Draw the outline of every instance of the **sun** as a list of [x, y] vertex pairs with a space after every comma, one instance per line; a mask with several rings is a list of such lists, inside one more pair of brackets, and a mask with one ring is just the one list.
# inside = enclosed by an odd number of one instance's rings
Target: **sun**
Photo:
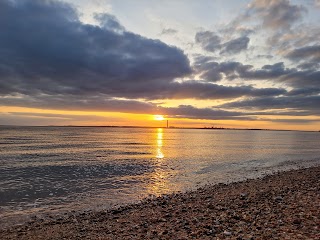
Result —
[[164, 120], [164, 119], [163, 115], [154, 115], [154, 119], [158, 121], [160, 121]]

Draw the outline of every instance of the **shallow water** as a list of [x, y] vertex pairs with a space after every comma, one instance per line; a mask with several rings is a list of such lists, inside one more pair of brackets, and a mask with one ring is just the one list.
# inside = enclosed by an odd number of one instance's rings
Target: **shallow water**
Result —
[[75, 127], [0, 127], [0, 227], [22, 222], [34, 215], [57, 214], [74, 210], [102, 209], [139, 200], [148, 196], [188, 190], [209, 183], [227, 182], [256, 177], [275, 171], [320, 164], [320, 132], [260, 131], [230, 130], [131, 128]]

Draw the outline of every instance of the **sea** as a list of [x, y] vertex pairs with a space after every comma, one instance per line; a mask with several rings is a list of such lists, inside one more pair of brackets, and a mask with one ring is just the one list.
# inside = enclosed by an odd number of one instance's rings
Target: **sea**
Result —
[[188, 191], [208, 184], [225, 183], [259, 177], [279, 171], [320, 165], [320, 132], [280, 131], [248, 130], [198, 129], [106, 127], [9, 127], [1, 126], [0, 131], [0, 228], [23, 223], [35, 217], [50, 217], [73, 212], [81, 212], [110, 209], [122, 205], [138, 202], [147, 197], [152, 198], [160, 195]]

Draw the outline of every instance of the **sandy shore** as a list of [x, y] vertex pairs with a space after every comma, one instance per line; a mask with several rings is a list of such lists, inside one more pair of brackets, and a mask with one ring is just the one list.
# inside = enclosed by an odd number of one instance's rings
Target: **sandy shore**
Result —
[[306, 169], [288, 171], [259, 179], [229, 184], [220, 184], [201, 188], [196, 191], [186, 193], [174, 194], [146, 200], [141, 203], [123, 207], [105, 212], [77, 213], [56, 219], [51, 220], [37, 219], [22, 226], [0, 231], [0, 239], [320, 239], [320, 166]]

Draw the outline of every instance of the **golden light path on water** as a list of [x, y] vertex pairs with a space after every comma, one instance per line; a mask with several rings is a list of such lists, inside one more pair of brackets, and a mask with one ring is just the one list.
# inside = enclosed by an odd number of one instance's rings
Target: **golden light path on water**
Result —
[[172, 173], [169, 171], [162, 168], [167, 165], [165, 155], [163, 149], [165, 145], [164, 138], [164, 132], [163, 128], [158, 128], [155, 133], [155, 158], [157, 167], [150, 177], [152, 179], [151, 184], [147, 185], [147, 190], [148, 194], [153, 195], [157, 195], [166, 194], [173, 191], [177, 190], [175, 184], [170, 183], [169, 178], [170, 177]]
[[164, 155], [162, 151], [163, 141], [163, 130], [162, 128], [158, 128], [157, 131], [157, 153], [156, 158], [159, 159], [163, 159], [164, 157]]

